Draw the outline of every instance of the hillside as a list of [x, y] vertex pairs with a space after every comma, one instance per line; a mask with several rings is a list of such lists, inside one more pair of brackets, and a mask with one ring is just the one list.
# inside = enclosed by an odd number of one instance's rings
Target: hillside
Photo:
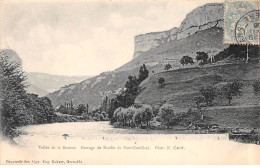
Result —
[[40, 96], [40, 97], [45, 96], [49, 93], [45, 91], [46, 90], [41, 89], [38, 87], [28, 82], [27, 81], [27, 86], [26, 91], [29, 93], [36, 94]]
[[26, 72], [25, 74], [27, 77], [27, 83], [28, 81], [29, 85], [32, 85], [31, 89], [27, 91], [34, 93], [33, 90], [34, 92], [33, 88], [37, 87], [39, 91], [39, 89], [43, 91], [44, 92], [39, 92], [37, 93], [41, 96], [47, 95], [47, 94], [55, 91], [60, 89], [60, 88], [70, 84], [76, 83], [80, 82], [89, 78], [88, 76], [70, 76], [54, 75], [43, 73], [30, 72]]
[[51, 99], [54, 106], [55, 107], [65, 103], [65, 102], [69, 102], [72, 100], [74, 105], [82, 104], [86, 104], [87, 102], [89, 105], [90, 109], [96, 106], [99, 106], [103, 97], [106, 96], [110, 96], [114, 94], [118, 94], [122, 90], [127, 79], [128, 75], [137, 73], [137, 69], [132, 69], [131, 71], [109, 72], [105, 72], [97, 76], [88, 79], [76, 84], [72, 84], [68, 86], [62, 87], [61, 89], [50, 94], [47, 96]]
[[[226, 82], [230, 82], [234, 80], [241, 80], [245, 85], [243, 90], [243, 94], [241, 97], [237, 97], [232, 100], [232, 106], [239, 106], [260, 105], [260, 96], [255, 96], [252, 90], [251, 82], [256, 79], [260, 79], [260, 63], [248, 63], [236, 62], [238, 63], [226, 64], [221, 64], [209, 65], [202, 67], [187, 68], [169, 71], [156, 74], [152, 76], [143, 83], [142, 84], [141, 91], [134, 102], [139, 103], [146, 103], [155, 105], [156, 104], [160, 104], [164, 101], [172, 104], [178, 108], [182, 111], [186, 111], [189, 106], [196, 108], [193, 98], [199, 95], [199, 89], [204, 86], [215, 86]], [[214, 102], [214, 106], [224, 106], [228, 104], [227, 100], [223, 97], [217, 97]], [[161, 88], [158, 84], [158, 79], [162, 77], [165, 79], [165, 86]]]
[[150, 72], [150, 76], [163, 71], [165, 65], [168, 63], [172, 65], [174, 70], [181, 67], [179, 60], [182, 56], [187, 55], [195, 57], [197, 51], [206, 51], [209, 55], [218, 53], [218, 52], [229, 46], [223, 45], [223, 31], [222, 27], [224, 6], [220, 3], [210, 3], [195, 9], [188, 14], [179, 28], [173, 28], [168, 31], [153, 33], [149, 33], [136, 36], [135, 41], [135, 46], [134, 59], [114, 71], [104, 73], [82, 82], [64, 87], [48, 95], [55, 107], [72, 100], [75, 105], [88, 103], [91, 108], [97, 106], [99, 106], [103, 97], [109, 95], [113, 95], [123, 88], [129, 74], [130, 75], [137, 75], [139, 69], [142, 64], [145, 64]]
[[204, 51], [208, 53], [216, 54], [221, 51], [229, 45], [223, 45], [223, 29], [221, 28], [213, 27], [206, 30], [200, 31], [186, 38], [174, 41], [165, 42], [164, 44], [154, 48], [146, 52], [144, 52], [126, 64], [116, 70], [127, 70], [132, 68], [137, 67], [145, 63], [146, 64], [155, 66], [155, 65], [159, 66], [161, 64], [166, 65], [169, 61], [175, 67], [180, 67], [179, 60], [181, 57], [187, 55], [191, 57], [195, 58], [197, 51]]

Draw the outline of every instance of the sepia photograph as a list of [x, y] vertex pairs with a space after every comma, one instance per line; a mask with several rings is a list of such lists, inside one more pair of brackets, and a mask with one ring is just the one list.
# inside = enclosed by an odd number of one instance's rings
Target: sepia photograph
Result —
[[0, 164], [7, 165], [109, 165], [167, 164], [260, 164], [260, 13], [260, 1], [254, 0], [181, 0], [125, 0], [55, 0], [25, 0], [19, 1], [9, 0], [0, 0], [0, 156]]

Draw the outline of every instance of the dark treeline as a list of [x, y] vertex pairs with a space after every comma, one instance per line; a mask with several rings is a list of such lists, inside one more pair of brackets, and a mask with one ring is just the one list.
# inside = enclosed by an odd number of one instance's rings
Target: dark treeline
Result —
[[21, 70], [19, 64], [10, 61], [8, 57], [1, 53], [0, 62], [0, 98], [1, 106], [0, 105], [1, 128], [0, 129], [3, 136], [11, 138], [17, 135], [15, 129], [18, 126], [22, 126], [30, 124], [36, 124], [49, 123], [54, 122], [55, 117], [54, 110], [52, 106], [51, 102], [47, 97], [43, 97], [39, 98], [38, 95], [32, 94], [27, 93], [25, 89], [27, 84], [25, 82], [26, 78], [24, 74]]
[[62, 113], [62, 114], [77, 115], [81, 115], [85, 113], [89, 113], [89, 105], [87, 104], [80, 104], [77, 106], [73, 105], [73, 101], [72, 100], [69, 102], [65, 102], [64, 105], [60, 105], [57, 109], [56, 111]]
[[102, 102], [101, 107], [104, 110], [108, 112], [109, 119], [113, 122], [117, 121], [116, 120], [114, 116], [113, 118], [114, 112], [118, 107], [127, 108], [133, 105], [136, 97], [140, 91], [139, 84], [147, 78], [149, 74], [149, 72], [146, 67], [144, 63], [140, 68], [139, 71], [138, 77], [134, 76], [128, 76], [128, 79], [126, 83], [125, 82], [125, 87], [121, 94], [117, 95], [116, 98], [111, 99], [111, 100], [106, 97]]

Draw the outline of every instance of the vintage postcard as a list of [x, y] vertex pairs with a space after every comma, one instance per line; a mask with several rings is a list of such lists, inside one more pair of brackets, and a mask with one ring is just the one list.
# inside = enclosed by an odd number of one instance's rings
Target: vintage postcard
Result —
[[259, 8], [260, 1], [254, 0], [180, 0], [126, 0], [24, 0], [20, 1], [8, 0], [0, 0], [0, 156], [0, 164], [7, 165], [90, 165], [183, 164], [260, 164], [260, 64], [259, 27], [260, 23]]

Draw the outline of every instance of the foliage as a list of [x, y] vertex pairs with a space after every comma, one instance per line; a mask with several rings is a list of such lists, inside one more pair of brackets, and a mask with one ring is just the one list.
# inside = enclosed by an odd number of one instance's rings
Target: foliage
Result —
[[[240, 58], [245, 59], [246, 57], [246, 49], [247, 51], [246, 45], [230, 45], [229, 47], [220, 52], [214, 56], [215, 61], [219, 61], [224, 59], [230, 56], [232, 56], [234, 58]], [[258, 57], [259, 55], [259, 46], [249, 45], [248, 48], [249, 57], [251, 58]]]
[[148, 127], [150, 123], [151, 118], [152, 120], [153, 114], [153, 108], [149, 105], [145, 104], [141, 106], [138, 110], [141, 115], [141, 121], [146, 123], [147, 128]]
[[143, 126], [143, 124], [144, 122], [147, 127], [150, 125], [150, 121], [153, 117], [153, 108], [149, 105], [143, 105], [138, 108], [131, 106], [127, 108], [124, 108], [120, 107], [115, 110], [114, 113], [113, 117], [116, 119], [116, 122], [120, 122], [123, 126], [129, 125], [127, 126], [132, 126], [133, 123], [136, 126]]
[[200, 90], [201, 95], [204, 97], [204, 101], [205, 101], [207, 106], [211, 105], [214, 99], [217, 95], [216, 94], [216, 89], [212, 86], [208, 86], [206, 87], [202, 87]]
[[126, 116], [125, 114], [126, 118], [126, 119], [129, 123], [129, 125], [134, 122], [134, 118], [133, 117], [137, 110], [134, 106], [130, 106], [132, 107], [127, 108], [125, 112], [126, 112]]
[[192, 57], [187, 56], [183, 56], [180, 61], [181, 64], [183, 65], [192, 64], [190, 65], [194, 64], [193, 59]]
[[222, 90], [222, 94], [224, 95], [227, 100], [228, 98], [228, 103], [230, 106], [231, 100], [232, 100], [234, 96], [240, 96], [242, 92], [243, 88], [243, 83], [239, 81], [235, 81], [230, 83], [229, 83], [223, 86], [221, 90]]
[[125, 89], [122, 93], [117, 95], [116, 98], [109, 100], [109, 104], [107, 108], [106, 108], [108, 112], [108, 116], [110, 120], [112, 123], [119, 119], [114, 117], [114, 111], [120, 107], [126, 108], [130, 107], [135, 104], [134, 103], [135, 99], [139, 92], [139, 84], [148, 77], [149, 73], [148, 69], [147, 71], [145, 64], [140, 67], [138, 78], [135, 76], [128, 76], [128, 79], [125, 85]]
[[196, 60], [201, 62], [201, 64], [203, 64], [207, 63], [208, 55], [208, 54], [202, 51], [203, 52], [198, 51], [200, 52], [196, 52], [197, 55], [195, 59], [196, 59]]
[[134, 101], [139, 90], [139, 80], [134, 76], [130, 76], [129, 75], [128, 80], [125, 85], [126, 90], [125, 91], [125, 107], [128, 107], [134, 104]]
[[255, 95], [256, 95], [260, 94], [260, 80], [255, 80], [252, 85], [253, 87], [253, 88]]
[[175, 116], [174, 110], [174, 106], [170, 104], [169, 104], [165, 103], [167, 104], [162, 105], [159, 110], [159, 114], [158, 115], [161, 121], [164, 125], [169, 126], [172, 124], [173, 124], [173, 120]]
[[142, 127], [142, 120], [143, 120], [142, 116], [143, 118], [142, 111], [138, 109], [137, 110], [133, 115], [133, 119], [136, 126], [140, 126], [141, 125]]
[[0, 87], [1, 103], [1, 134], [7, 137], [12, 138], [14, 130], [17, 126], [21, 126], [31, 124], [38, 124], [45, 123], [54, 122], [55, 117], [53, 108], [51, 102], [47, 97], [43, 97], [39, 98], [38, 95], [26, 93], [25, 89], [26, 85], [25, 82], [26, 78], [23, 73], [20, 69], [20, 65], [15, 63], [11, 62], [7, 56], [0, 56], [0, 83], [1, 89]]
[[161, 77], [161, 78], [158, 79], [158, 84], [161, 86], [163, 86], [164, 82], [165, 84], [165, 79]]
[[79, 104], [76, 109], [76, 114], [78, 115], [82, 115], [82, 114], [87, 112], [87, 107], [83, 104]]
[[142, 64], [144, 65], [140, 67], [139, 72], [138, 78], [139, 84], [148, 77], [149, 73], [149, 72], [146, 68], [145, 64]]
[[172, 64], [171, 66], [168, 62], [168, 64], [166, 64], [164, 70], [168, 70], [167, 71], [172, 68]]

